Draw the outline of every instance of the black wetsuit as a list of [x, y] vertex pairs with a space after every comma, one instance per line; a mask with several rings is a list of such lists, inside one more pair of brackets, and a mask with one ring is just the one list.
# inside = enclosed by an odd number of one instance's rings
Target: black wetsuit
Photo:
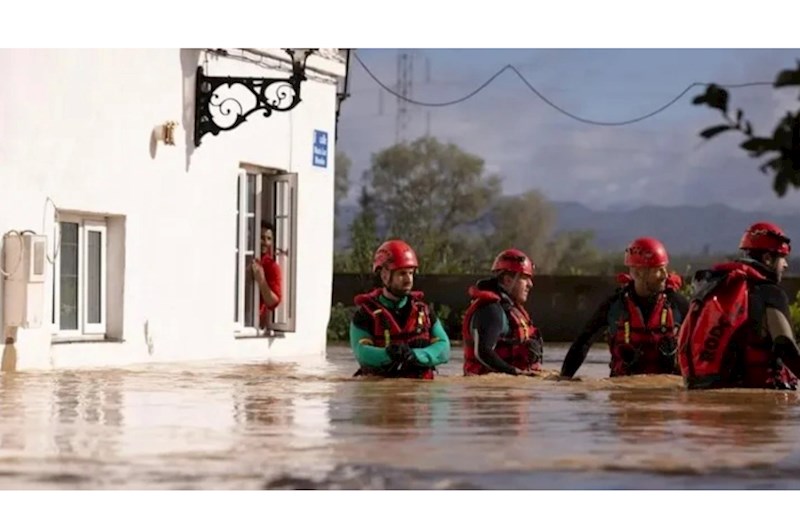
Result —
[[[640, 310], [645, 320], [649, 319], [658, 298], [658, 294], [648, 297], [642, 297], [636, 294], [632, 283], [619, 289], [600, 305], [569, 349], [565, 357], [561, 371], [562, 376], [571, 377], [575, 374], [584, 361], [596, 337], [608, 326], [611, 307], [618, 301], [626, 290], [630, 292], [629, 296]], [[671, 289], [666, 292], [666, 299], [670, 306], [680, 314], [680, 320], [684, 319], [688, 311], [689, 301], [680, 293]]]

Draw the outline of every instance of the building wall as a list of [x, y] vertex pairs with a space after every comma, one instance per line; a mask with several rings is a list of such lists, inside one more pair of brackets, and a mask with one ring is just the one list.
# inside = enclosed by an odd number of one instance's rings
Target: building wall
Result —
[[[44, 294], [45, 322], [40, 329], [19, 330], [16, 343], [19, 368], [121, 364], [139, 361], [221, 357], [261, 357], [323, 352], [332, 274], [335, 75], [311, 76], [302, 86], [302, 102], [290, 112], [276, 112], [268, 118], [255, 114], [233, 131], [204, 136], [198, 149], [194, 145], [194, 78], [198, 64], [205, 64], [207, 75], [289, 77], [288, 65], [265, 59], [261, 65], [193, 50], [0, 50], [0, 64], [6, 79], [0, 86], [0, 157], [5, 203], [0, 209], [0, 231], [29, 229], [48, 235], [49, 255], [53, 254], [54, 213], [48, 197], [59, 210], [113, 214], [124, 232], [124, 243], [110, 248], [108, 257], [124, 262], [121, 318], [123, 342], [51, 344], [52, 266], [48, 265]], [[297, 264], [297, 331], [283, 338], [234, 340], [233, 320], [236, 181], [240, 161], [298, 173]], [[313, 129], [328, 131], [330, 142], [327, 168], [312, 167]], [[151, 141], [152, 128], [169, 120], [178, 121], [175, 147]], [[319, 58], [316, 68], [342, 74], [344, 67]], [[152, 354], [148, 354], [145, 325], [150, 337]]]

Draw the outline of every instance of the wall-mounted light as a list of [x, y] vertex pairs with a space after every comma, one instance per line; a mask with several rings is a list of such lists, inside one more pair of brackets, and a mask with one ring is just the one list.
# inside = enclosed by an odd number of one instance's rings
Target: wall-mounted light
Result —
[[311, 48], [287, 48], [283, 50], [291, 57], [292, 63], [293, 78], [295, 78], [301, 81], [306, 80], [305, 71], [306, 64], [308, 57], [317, 49]]
[[217, 136], [220, 132], [232, 130], [247, 120], [248, 116], [261, 110], [264, 117], [269, 117], [273, 111], [289, 111], [299, 104], [301, 83], [306, 79], [305, 70], [307, 58], [317, 49], [307, 48], [289, 48], [284, 50], [292, 59], [292, 76], [287, 78], [233, 77], [209, 77], [204, 74], [202, 66], [197, 68], [195, 97], [195, 125], [194, 142], [196, 147], [200, 145], [202, 137], [208, 133]]
[[175, 145], [175, 135], [174, 131], [177, 126], [177, 122], [173, 121], [168, 121], [153, 128], [153, 138], [158, 142], [162, 142], [166, 145]]

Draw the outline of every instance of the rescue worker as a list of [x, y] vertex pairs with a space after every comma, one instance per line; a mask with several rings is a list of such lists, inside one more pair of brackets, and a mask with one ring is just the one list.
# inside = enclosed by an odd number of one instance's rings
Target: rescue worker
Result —
[[629, 273], [618, 275], [619, 288], [599, 306], [566, 354], [561, 371], [561, 377], [572, 378], [583, 363], [596, 336], [605, 329], [611, 357], [609, 367], [611, 377], [642, 374], [679, 374], [675, 356], [679, 327], [688, 309], [688, 300], [679, 292], [682, 282], [680, 276], [668, 273], [667, 266], [669, 261], [666, 249], [659, 240], [648, 237], [634, 239], [625, 250], [624, 264], [629, 268]]
[[688, 388], [709, 388], [732, 387], [785, 389], [795, 390], [800, 369], [800, 356], [790, 321], [789, 300], [784, 290], [778, 285], [788, 265], [786, 260], [791, 251], [790, 240], [779, 226], [767, 222], [758, 222], [747, 228], [738, 246], [743, 252], [743, 257], [696, 272], [690, 311], [679, 339], [678, 356], [681, 373]]
[[522, 251], [512, 248], [501, 252], [497, 255], [491, 268], [493, 276], [479, 281], [468, 289], [471, 302], [465, 314], [462, 326], [462, 335], [464, 343], [464, 360], [463, 371], [465, 376], [493, 373], [534, 376], [540, 371], [543, 355], [543, 342], [539, 331], [533, 324], [524, 304], [533, 285], [534, 265], [530, 258]]
[[374, 254], [372, 270], [378, 286], [370, 292], [358, 295], [353, 299], [357, 307], [350, 325], [350, 345], [360, 367], [355, 376], [365, 375], [396, 378], [410, 378], [433, 379], [436, 366], [449, 362], [450, 341], [441, 323], [426, 303], [422, 292], [412, 290], [418, 265], [416, 254], [410, 246], [401, 240], [391, 240], [383, 243]]

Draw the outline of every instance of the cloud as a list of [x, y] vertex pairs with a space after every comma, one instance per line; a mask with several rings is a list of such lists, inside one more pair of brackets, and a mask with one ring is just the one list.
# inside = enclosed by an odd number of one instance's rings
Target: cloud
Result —
[[[800, 192], [792, 191], [783, 199], [777, 199], [771, 188], [771, 180], [759, 173], [758, 163], [737, 146], [743, 137], [730, 132], [704, 142], [697, 133], [705, 127], [720, 123], [720, 115], [711, 109], [691, 105], [691, 97], [703, 91], [696, 89], [661, 114], [635, 125], [616, 127], [591, 126], [569, 119], [539, 100], [514, 76], [506, 73], [477, 96], [460, 104], [442, 108], [410, 107], [406, 138], [414, 139], [430, 129], [431, 134], [484, 158], [503, 178], [505, 193], [520, 193], [536, 187], [552, 200], [575, 201], [594, 207], [645, 204], [677, 205], [723, 203], [742, 209], [786, 210], [800, 206]], [[783, 50], [630, 50], [626, 52], [563, 50], [509, 52], [480, 52], [480, 60], [468, 61], [469, 51], [450, 52], [454, 59], [431, 59], [432, 82], [415, 82], [413, 98], [432, 101], [449, 100], [472, 90], [512, 57], [541, 92], [568, 110], [588, 118], [608, 120], [624, 119], [653, 109], [694, 81], [736, 82], [773, 80], [778, 70], [795, 65], [793, 57], [800, 53]], [[352, 72], [353, 96], [343, 105], [339, 146], [353, 159], [354, 177], [369, 166], [369, 155], [395, 143], [397, 101], [390, 95], [379, 96], [379, 88], [356, 63]], [[775, 122], [789, 109], [797, 109], [797, 90], [759, 87], [731, 90], [731, 108], [742, 107], [758, 132], [770, 133]], [[377, 77], [393, 82], [396, 77], [396, 53], [364, 51], [362, 57]]]

